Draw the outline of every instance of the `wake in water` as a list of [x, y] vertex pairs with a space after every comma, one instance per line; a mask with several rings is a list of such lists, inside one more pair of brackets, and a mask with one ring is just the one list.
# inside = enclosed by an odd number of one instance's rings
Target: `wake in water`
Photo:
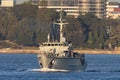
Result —
[[42, 69], [32, 69], [27, 71], [33, 71], [38, 72], [36, 71], [40, 72], [38, 71], [43, 72], [68, 72], [68, 70], [66, 70], [54, 69], [44, 68], [40, 68]]
[[[18, 69], [13, 71], [18, 72], [71, 72], [68, 70], [64, 70], [56, 69], [42, 68], [40, 69]], [[97, 69], [99, 70], [95, 69], [90, 69], [92, 70], [88, 70], [82, 71], [83, 72], [120, 72], [119, 68], [118, 70], [116, 69], [115, 71], [114, 69], [108, 70], [101, 70]], [[80, 70], [76, 71], [74, 72], [82, 72]]]

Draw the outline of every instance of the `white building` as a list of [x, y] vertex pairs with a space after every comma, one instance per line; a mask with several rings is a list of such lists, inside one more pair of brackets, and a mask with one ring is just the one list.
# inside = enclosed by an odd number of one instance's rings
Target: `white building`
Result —
[[107, 2], [107, 7], [106, 12], [107, 10], [106, 15], [106, 17], [109, 18], [115, 19], [119, 17], [120, 17], [120, 3], [116, 2]]
[[[52, 8], [57, 10], [57, 11], [61, 9], [59, 8], [63, 8], [65, 12], [66, 10], [68, 16], [69, 15], [74, 15], [76, 17], [80, 15], [80, 14], [85, 15], [83, 14], [90, 13], [94, 14], [99, 18], [105, 18], [106, 16], [106, 4], [107, 0], [44, 0], [46, 2], [42, 2], [43, 0], [40, 0], [39, 7], [40, 8], [44, 7], [48, 8]], [[42, 6], [45, 5], [47, 6]]]
[[14, 5], [14, 0], [0, 0], [0, 7], [13, 7]]

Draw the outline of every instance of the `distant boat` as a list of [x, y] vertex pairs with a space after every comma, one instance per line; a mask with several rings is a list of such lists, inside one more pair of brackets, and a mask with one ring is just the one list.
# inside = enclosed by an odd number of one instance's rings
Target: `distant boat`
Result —
[[87, 64], [85, 60], [85, 55], [83, 54], [78, 53], [74, 52], [73, 53], [72, 44], [69, 43], [65, 41], [65, 37], [64, 39], [62, 31], [64, 25], [67, 24], [69, 24], [64, 20], [62, 18], [62, 10], [61, 10], [60, 14], [60, 18], [56, 23], [52, 23], [55, 24], [59, 25], [60, 29], [59, 31], [60, 35], [59, 38], [60, 36], [60, 40], [58, 41], [50, 41], [50, 35], [48, 35], [48, 42], [43, 42], [45, 43], [41, 44], [39, 48], [41, 49], [39, 50], [43, 53], [38, 54], [38, 58], [39, 64], [41, 68], [54, 69], [61, 70], [76, 71], [78, 70], [83, 71], [86, 69]]

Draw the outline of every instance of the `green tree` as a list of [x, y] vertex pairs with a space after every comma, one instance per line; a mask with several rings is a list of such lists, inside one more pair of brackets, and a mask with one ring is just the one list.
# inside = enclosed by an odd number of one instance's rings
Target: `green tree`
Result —
[[84, 47], [83, 42], [84, 44], [85, 36], [83, 32], [83, 30], [81, 24], [78, 19], [77, 19], [73, 17], [67, 17], [68, 25], [67, 24], [64, 30], [66, 31], [64, 31], [66, 35], [65, 35], [67, 39], [67, 41], [68, 41], [72, 42], [75, 47]]
[[33, 43], [33, 36], [34, 36], [35, 39], [35, 35], [32, 34], [34, 34], [35, 31], [34, 26], [35, 26], [34, 22], [35, 24], [34, 19], [30, 18], [25, 18], [21, 20], [16, 28], [14, 32], [16, 36], [16, 39], [17, 43], [28, 46], [34, 45], [35, 41]]
[[3, 10], [3, 13], [0, 14], [0, 19], [1, 17], [0, 22], [0, 32], [2, 35], [3, 36], [2, 39], [5, 40], [10, 38], [11, 35], [12, 37], [13, 32], [12, 34], [12, 30], [16, 27], [13, 25], [17, 24], [17, 20], [15, 16], [10, 12], [12, 11], [5, 9], [7, 10]]
[[19, 20], [23, 19], [24, 17], [28, 17], [31, 18], [29, 17], [36, 18], [37, 13], [38, 9], [38, 6], [33, 5], [29, 4], [22, 4], [20, 5], [16, 5], [16, 6], [12, 8], [12, 11], [17, 18]]
[[106, 24], [102, 23], [103, 20], [97, 18], [95, 15], [91, 14], [87, 13], [89, 14], [83, 15], [85, 16], [81, 16], [80, 15], [79, 20], [82, 24], [82, 26], [84, 30], [84, 34], [86, 35], [85, 46], [90, 48], [92, 46], [94, 48], [98, 48], [98, 45], [102, 43], [103, 45], [104, 41], [104, 37], [106, 29], [106, 27], [105, 29]]
[[41, 43], [47, 40], [47, 36], [49, 32], [50, 33], [51, 24], [53, 23], [53, 19], [54, 20], [58, 17], [56, 12], [54, 10], [50, 9], [49, 9], [43, 8], [45, 9], [39, 9], [37, 15], [36, 22], [35, 31], [36, 29], [37, 39], [36, 38], [37, 42]]
[[119, 24], [120, 20], [118, 19], [107, 19], [106, 21], [107, 23], [106, 24], [109, 28], [109, 34], [108, 32], [109, 38], [108, 40], [107, 38], [106, 44], [107, 46], [110, 42], [113, 46], [114, 45], [118, 44], [119, 45], [118, 43], [120, 42], [120, 35], [119, 37], [120, 33], [119, 31], [120, 29], [120, 25], [119, 27], [120, 23]]
[[91, 32], [89, 33], [88, 42], [87, 43], [92, 45], [93, 43], [93, 34]]
[[41, 0], [39, 5], [43, 8], [47, 8], [46, 7], [48, 4], [46, 0]]

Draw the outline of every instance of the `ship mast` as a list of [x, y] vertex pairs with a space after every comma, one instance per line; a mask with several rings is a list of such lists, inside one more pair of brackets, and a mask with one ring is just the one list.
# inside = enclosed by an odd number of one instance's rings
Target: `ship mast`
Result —
[[60, 25], [59, 23], [60, 27], [60, 42], [62, 42], [63, 36], [63, 31], [62, 33], [63, 28], [63, 24], [64, 26], [62, 19], [62, 8], [61, 6], [60, 17]]
[[[60, 19], [59, 19], [59, 23], [57, 23], [60, 26], [60, 43], [62, 43], [63, 42], [63, 27], [65, 24], [69, 24], [67, 22], [65, 22], [65, 20], [63, 20], [63, 9], [62, 9], [62, 0], [61, 0]], [[64, 21], [64, 22], [63, 22]]]
[[58, 21], [58, 22], [53, 23], [59, 25], [60, 29], [59, 32], [60, 30], [60, 43], [64, 42], [63, 41], [63, 28], [65, 24], [69, 24], [65, 21], [67, 20], [63, 20], [63, 13], [62, 4], [62, 0], [61, 1], [61, 7], [60, 5], [61, 8], [59, 12], [60, 12], [60, 17]]
[[62, 13], [62, 9], [61, 7], [60, 13], [60, 17], [59, 21], [58, 19], [59, 23], [54, 23], [57, 24], [60, 26], [60, 31], [59, 29], [60, 33], [60, 41], [62, 44], [63, 40], [63, 28], [65, 24], [69, 24], [67, 22], [66, 23], [64, 19], [63, 21]]

